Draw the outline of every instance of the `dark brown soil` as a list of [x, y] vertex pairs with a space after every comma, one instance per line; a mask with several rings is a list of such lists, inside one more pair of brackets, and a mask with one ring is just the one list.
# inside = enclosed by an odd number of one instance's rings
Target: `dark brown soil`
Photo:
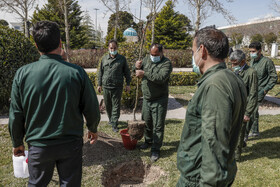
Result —
[[164, 173], [159, 167], [155, 167], [148, 164], [145, 164], [143, 161], [139, 160], [133, 160], [126, 162], [120, 163], [105, 170], [102, 177], [103, 185], [106, 187], [142, 187], [147, 186], [151, 184], [161, 177]]
[[128, 121], [128, 134], [130, 135], [131, 139], [141, 140], [144, 134], [145, 126], [145, 121], [131, 120], [132, 121]]
[[278, 105], [272, 102], [265, 100], [264, 99], [259, 107], [259, 109], [279, 109], [280, 107], [280, 105]]

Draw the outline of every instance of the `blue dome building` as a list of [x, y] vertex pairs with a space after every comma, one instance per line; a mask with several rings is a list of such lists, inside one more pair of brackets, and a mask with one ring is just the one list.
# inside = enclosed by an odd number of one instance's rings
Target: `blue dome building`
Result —
[[129, 28], [127, 29], [123, 32], [123, 36], [125, 37], [127, 42], [137, 42], [138, 40], [138, 38], [136, 30], [133, 29], [133, 28]]

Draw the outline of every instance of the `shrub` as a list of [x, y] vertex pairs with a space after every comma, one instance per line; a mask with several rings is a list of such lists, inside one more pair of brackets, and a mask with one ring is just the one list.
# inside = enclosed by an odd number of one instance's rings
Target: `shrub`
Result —
[[104, 54], [106, 51], [107, 53], [107, 49], [87, 49], [89, 50], [84, 49], [80, 49], [78, 50], [70, 50], [69, 55], [71, 64], [72, 63], [78, 65], [84, 68], [97, 68], [98, 65], [100, 60]]
[[164, 55], [171, 60], [172, 64], [172, 66], [177, 68], [186, 67], [192, 67], [192, 54], [191, 49], [183, 50], [165, 49], [164, 51]]
[[196, 82], [200, 76], [197, 74], [193, 72], [172, 72], [170, 76], [169, 85], [172, 86], [178, 86], [195, 85], [196, 83]]
[[38, 60], [40, 56], [35, 46], [31, 43], [29, 39], [24, 36], [21, 32], [9, 28], [4, 26], [0, 26], [0, 76], [1, 74], [0, 81], [0, 89], [1, 87], [0, 94], [0, 111], [7, 110], [8, 108], [10, 95], [12, 84], [13, 78], [18, 68], [24, 65]]

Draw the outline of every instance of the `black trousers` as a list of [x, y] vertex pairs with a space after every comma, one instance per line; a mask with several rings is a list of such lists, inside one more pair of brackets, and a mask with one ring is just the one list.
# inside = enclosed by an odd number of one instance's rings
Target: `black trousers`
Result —
[[75, 140], [69, 143], [66, 143], [53, 146], [39, 147], [29, 145], [28, 159], [29, 179], [28, 186], [32, 187], [34, 186], [39, 187], [43, 187], [47, 186], [52, 178], [55, 165], [57, 169], [59, 177], [60, 187], [77, 187], [81, 186], [82, 168], [82, 153], [83, 139], [78, 139], [80, 140]]

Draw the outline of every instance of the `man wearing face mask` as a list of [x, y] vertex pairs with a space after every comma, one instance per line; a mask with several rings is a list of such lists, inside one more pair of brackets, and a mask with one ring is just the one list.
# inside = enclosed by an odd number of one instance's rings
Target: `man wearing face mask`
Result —
[[247, 105], [243, 120], [242, 126], [236, 151], [235, 153], [235, 157], [237, 161], [240, 161], [241, 157], [242, 147], [246, 146], [246, 142], [244, 142], [245, 131], [246, 129], [246, 125], [250, 119], [250, 118], [253, 113], [253, 112], [257, 106], [258, 86], [258, 81], [257, 72], [251, 67], [246, 64], [246, 55], [240, 50], [236, 50], [231, 53], [231, 54], [229, 58], [231, 62], [232, 66], [234, 72], [242, 78], [246, 87], [248, 97], [247, 98]]
[[119, 54], [118, 54], [117, 50], [118, 46], [117, 41], [111, 40], [108, 47], [109, 53], [103, 56], [101, 61], [100, 68], [98, 76], [98, 91], [100, 94], [103, 88], [103, 95], [107, 113], [109, 120], [109, 124], [112, 125], [113, 132], [118, 132], [118, 120], [120, 116], [120, 105], [123, 87], [124, 76], [126, 80], [126, 84], [125, 91], [128, 92], [130, 91], [130, 84], [131, 80], [130, 71], [125, 57]]
[[228, 69], [224, 61], [228, 54], [229, 48], [228, 39], [223, 32], [211, 27], [207, 27], [200, 30], [195, 34], [192, 47], [193, 57], [194, 71], [202, 75], [197, 84], [198, 88], [188, 105], [185, 121], [177, 154], [177, 166], [181, 174], [176, 187], [195, 186], [211, 186], [222, 187], [229, 186], [233, 183], [237, 170], [234, 154], [238, 139], [245, 111], [247, 94], [246, 93], [246, 88], [241, 78], [235, 75], [235, 73]]
[[170, 75], [172, 71], [172, 65], [170, 60], [163, 55], [163, 46], [160, 44], [152, 44], [150, 50], [150, 56], [145, 57], [142, 61], [137, 61], [135, 65], [136, 71], [136, 76], [142, 78], [143, 105], [142, 106], [142, 118], [146, 124], [144, 136], [145, 136], [145, 143], [140, 146], [140, 149], [146, 149], [151, 147], [151, 161], [154, 162], [158, 160], [160, 155], [160, 150], [163, 141], [165, 120], [167, 110], [168, 98], [169, 91], [168, 90], [168, 83]]
[[[258, 105], [260, 105], [268, 91], [272, 89], [277, 82], [277, 75], [275, 67], [273, 61], [268, 58], [263, 56], [261, 52], [261, 43], [259, 42], [252, 42], [249, 46], [250, 55], [251, 59], [250, 64], [257, 72], [258, 80]], [[259, 135], [259, 129], [258, 118], [259, 120], [258, 106], [257, 106], [254, 111], [252, 117], [251, 117], [246, 129], [246, 138], [248, 138], [248, 135], [254, 137], [258, 137]], [[249, 135], [249, 134], [252, 129], [252, 133]]]

